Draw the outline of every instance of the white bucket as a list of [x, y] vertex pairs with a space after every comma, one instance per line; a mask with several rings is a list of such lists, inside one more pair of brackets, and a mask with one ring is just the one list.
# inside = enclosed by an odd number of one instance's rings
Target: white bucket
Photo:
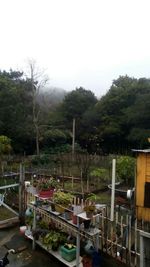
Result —
[[20, 228], [20, 232], [21, 234], [25, 234], [25, 232], [27, 228], [27, 226], [21, 226]]

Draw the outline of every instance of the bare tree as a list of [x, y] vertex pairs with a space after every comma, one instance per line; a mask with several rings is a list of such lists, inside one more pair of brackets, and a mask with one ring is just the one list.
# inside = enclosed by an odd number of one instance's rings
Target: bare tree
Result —
[[28, 61], [28, 68], [27, 75], [29, 80], [31, 84], [32, 102], [32, 108], [33, 124], [35, 131], [36, 149], [36, 154], [39, 155], [40, 155], [39, 139], [40, 135], [40, 130], [39, 132], [40, 125], [39, 121], [40, 111], [40, 107], [38, 104], [38, 96], [41, 89], [45, 87], [48, 81], [48, 77], [45, 74], [45, 70], [42, 70], [38, 68], [35, 60], [31, 59], [29, 60]]

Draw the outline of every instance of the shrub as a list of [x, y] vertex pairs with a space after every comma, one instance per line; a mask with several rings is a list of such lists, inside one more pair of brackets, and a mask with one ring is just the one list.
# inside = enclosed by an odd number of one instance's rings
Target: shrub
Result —
[[128, 156], [121, 156], [117, 158], [116, 167], [116, 174], [118, 179], [123, 182], [127, 185], [132, 186], [134, 185], [135, 167], [135, 158]]

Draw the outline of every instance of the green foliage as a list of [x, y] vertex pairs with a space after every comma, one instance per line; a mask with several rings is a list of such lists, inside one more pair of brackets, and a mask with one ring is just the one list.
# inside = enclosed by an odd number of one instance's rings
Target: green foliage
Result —
[[[92, 193], [90, 195], [89, 193], [85, 200], [84, 212], [85, 211], [88, 213], [88, 211], [90, 213], [95, 211], [95, 203], [97, 199], [97, 198], [96, 194]], [[89, 215], [87, 213], [87, 216]]]
[[92, 193], [90, 194], [88, 194], [87, 198], [86, 196], [86, 201], [90, 201], [94, 202], [98, 199], [97, 198], [96, 194]]
[[[5, 136], [12, 140], [12, 146], [15, 153], [26, 154], [34, 154], [35, 150], [35, 131], [38, 132], [40, 151], [44, 154], [62, 153], [70, 150], [72, 141], [72, 119], [76, 118], [76, 128], [75, 141], [81, 148], [86, 150], [89, 154], [112, 153], [117, 153], [122, 154], [129, 153], [132, 148], [148, 148], [148, 144], [147, 139], [150, 135], [149, 119], [150, 115], [150, 79], [143, 78], [137, 79], [126, 76], [121, 76], [117, 79], [113, 81], [109, 91], [103, 96], [98, 101], [92, 92], [81, 87], [74, 90], [67, 94], [63, 100], [63, 96], [59, 102], [51, 99], [50, 94], [42, 93], [35, 97], [36, 123], [38, 129], [36, 130], [33, 125], [33, 88], [29, 77], [25, 78], [24, 73], [11, 70], [8, 72], [4, 71], [0, 71], [0, 135]], [[44, 165], [48, 164], [49, 159], [43, 156], [34, 159], [35, 164], [39, 164]]]
[[45, 154], [42, 154], [39, 156], [36, 155], [32, 156], [31, 162], [32, 164], [37, 166], [40, 165], [46, 165], [50, 163], [50, 159], [49, 155]]
[[66, 234], [62, 232], [52, 230], [44, 236], [43, 240], [43, 244], [47, 246], [48, 247], [49, 247], [53, 250], [57, 250], [60, 245], [65, 243], [67, 239]]
[[97, 168], [93, 170], [92, 170], [90, 174], [93, 178], [93, 175], [95, 177], [99, 177], [101, 181], [108, 181], [108, 170], [104, 168]]
[[62, 191], [58, 191], [54, 193], [53, 199], [54, 203], [57, 203], [58, 204], [67, 206], [71, 204], [73, 200], [73, 196], [74, 197], [72, 194], [63, 192]]
[[135, 158], [128, 156], [121, 156], [117, 158], [116, 169], [117, 178], [121, 181], [125, 183], [125, 184], [129, 186], [133, 186], [134, 185], [135, 169]]
[[37, 181], [37, 186], [39, 190], [49, 189], [54, 188], [58, 188], [59, 186], [59, 182], [58, 184], [57, 180], [52, 177], [49, 179], [44, 178]]
[[89, 109], [92, 106], [96, 104], [97, 100], [93, 93], [89, 90], [85, 90], [84, 88], [80, 87], [67, 94], [65, 98], [64, 99], [62, 106], [62, 110], [66, 119], [70, 121], [71, 120], [74, 118], [81, 118], [85, 111]]
[[9, 154], [12, 150], [11, 141], [11, 139], [6, 136], [2, 135], [0, 137], [0, 156], [5, 154]]
[[27, 85], [27, 83], [23, 78], [23, 74], [18, 72], [11, 71], [9, 72], [0, 72], [0, 134], [8, 136], [13, 142], [13, 147], [15, 151], [24, 151], [25, 147], [30, 145], [32, 141], [31, 135], [32, 131], [31, 122], [32, 122], [31, 111], [30, 91]]
[[37, 223], [39, 227], [39, 228], [43, 229], [47, 229], [48, 230], [49, 229], [49, 225], [48, 222], [43, 221], [45, 220], [41, 220], [37, 222]]

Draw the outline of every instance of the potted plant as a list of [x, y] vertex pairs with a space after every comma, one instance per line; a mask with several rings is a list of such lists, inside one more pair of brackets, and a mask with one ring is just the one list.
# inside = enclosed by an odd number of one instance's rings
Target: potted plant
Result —
[[76, 246], [72, 244], [68, 243], [65, 243], [63, 246], [62, 245], [60, 250], [62, 258], [63, 258], [67, 261], [69, 262], [75, 259], [76, 257]]
[[92, 193], [88, 195], [85, 201], [84, 211], [86, 212], [87, 217], [91, 218], [92, 217], [94, 212], [95, 212], [96, 206], [95, 208], [96, 199], [96, 195], [93, 193]]
[[54, 190], [58, 187], [58, 183], [55, 179], [51, 177], [50, 179], [46, 179], [44, 178], [38, 181], [38, 185], [39, 195], [41, 197], [48, 197], [48, 198], [53, 196]]
[[52, 230], [44, 236], [43, 240], [43, 244], [47, 246], [47, 248], [49, 248], [55, 251], [56, 250], [58, 249], [60, 245], [64, 244], [66, 241], [67, 237], [65, 233], [53, 230]]
[[[74, 196], [72, 194], [63, 192], [64, 191], [58, 191], [54, 193], [53, 197], [53, 201], [55, 205], [55, 210], [57, 209], [58, 212], [63, 213], [66, 207], [67, 208], [69, 209], [69, 208], [72, 203]], [[58, 211], [59, 206], [61, 209]]]
[[92, 256], [90, 255], [83, 255], [82, 259], [82, 263], [83, 267], [92, 267]]

